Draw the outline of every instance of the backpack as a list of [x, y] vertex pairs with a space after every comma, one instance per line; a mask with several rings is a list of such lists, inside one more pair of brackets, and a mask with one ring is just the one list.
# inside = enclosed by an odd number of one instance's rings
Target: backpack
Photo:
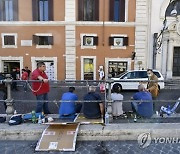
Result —
[[22, 117], [22, 115], [20, 114], [18, 115], [14, 115], [10, 118], [9, 125], [18, 125], [22, 123], [23, 122]]
[[6, 117], [0, 117], [0, 123], [2, 123], [6, 121]]

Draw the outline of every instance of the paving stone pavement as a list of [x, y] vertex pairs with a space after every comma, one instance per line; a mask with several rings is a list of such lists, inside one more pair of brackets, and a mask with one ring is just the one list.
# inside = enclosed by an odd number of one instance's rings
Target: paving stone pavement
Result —
[[35, 154], [33, 153], [40, 154], [48, 154], [46, 153], [55, 154], [179, 154], [180, 152], [180, 144], [178, 143], [171, 143], [173, 144], [166, 143], [151, 143], [148, 147], [144, 148], [140, 148], [137, 141], [77, 141], [76, 146], [76, 151], [74, 152], [56, 152], [52, 151], [48, 152], [35, 152], [34, 150], [36, 146], [37, 141], [0, 141], [0, 154]]

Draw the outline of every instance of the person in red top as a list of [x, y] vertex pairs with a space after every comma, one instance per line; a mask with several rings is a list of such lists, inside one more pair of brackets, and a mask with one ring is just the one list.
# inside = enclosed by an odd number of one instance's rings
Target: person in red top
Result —
[[45, 72], [46, 68], [46, 67], [44, 62], [39, 62], [37, 65], [37, 69], [35, 69], [32, 73], [31, 79], [34, 80], [38, 80], [42, 82], [32, 82], [33, 93], [36, 97], [37, 100], [36, 113], [44, 111], [45, 114], [50, 114], [48, 106], [48, 93], [50, 89], [49, 86], [48, 78]]
[[[22, 73], [21, 80], [28, 80], [28, 74], [25, 69], [22, 69]], [[23, 82], [24, 90], [26, 93], [27, 91], [27, 82]]]

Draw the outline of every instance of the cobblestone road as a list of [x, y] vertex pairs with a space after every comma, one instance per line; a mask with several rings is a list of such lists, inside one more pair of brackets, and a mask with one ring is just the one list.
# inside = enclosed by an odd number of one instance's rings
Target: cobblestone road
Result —
[[0, 141], [0, 154], [34, 154], [32, 153], [41, 154], [48, 154], [46, 153], [54, 154], [58, 153], [63, 154], [90, 154], [179, 154], [180, 152], [180, 144], [176, 143], [173, 144], [159, 143], [158, 144], [152, 143], [147, 147], [143, 149], [139, 147], [137, 141], [89, 141], [77, 142], [76, 147], [76, 151], [74, 152], [35, 152], [34, 150], [36, 146], [37, 141]]

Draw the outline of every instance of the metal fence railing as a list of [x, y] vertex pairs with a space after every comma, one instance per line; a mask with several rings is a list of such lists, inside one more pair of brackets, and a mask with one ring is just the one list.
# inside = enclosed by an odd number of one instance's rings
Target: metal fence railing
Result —
[[[97, 93], [101, 93], [100, 94], [105, 105], [105, 112], [108, 112], [110, 116], [110, 121], [113, 121], [112, 108], [111, 92], [112, 84], [114, 84], [114, 80], [105, 80], [101, 81], [91, 80], [52, 80], [54, 81], [49, 81], [51, 89], [49, 93], [49, 100], [48, 100], [50, 107], [53, 111], [53, 113], [58, 113], [59, 106], [62, 101], [61, 100], [61, 96], [63, 93], [68, 91], [68, 87], [72, 86], [76, 88], [76, 92], [78, 95], [78, 103], [82, 103], [84, 102], [83, 97], [88, 91], [88, 89], [89, 85], [93, 85], [97, 87]], [[35, 108], [36, 104], [36, 99], [34, 95], [32, 94], [32, 90], [31, 83], [34, 82], [40, 82], [42, 81], [28, 80], [29, 81], [13, 80], [9, 77], [11, 76], [7, 76], [5, 80], [1, 80], [0, 89], [2, 91], [2, 95], [6, 95], [5, 97], [0, 99], [1, 105], [4, 103], [5, 104], [7, 108], [3, 112], [3, 110], [2, 106], [0, 112], [2, 113], [6, 113], [7, 115], [11, 115], [13, 114], [15, 109], [20, 113], [25, 113], [30, 112]], [[180, 80], [165, 80], [163, 81], [157, 81], [160, 82], [164, 82], [165, 88], [161, 90], [159, 95], [157, 99], [152, 101], [156, 104], [156, 106], [155, 110], [159, 111], [159, 110], [162, 105], [167, 106], [168, 104], [173, 105], [177, 100], [180, 96], [179, 97], [180, 85]], [[122, 100], [124, 111], [132, 110], [130, 105], [132, 101], [130, 96], [131, 96], [137, 91], [122, 91], [121, 93], [125, 96], [123, 102]], [[13, 82], [17, 82], [17, 84], [19, 91], [12, 91], [11, 88]], [[105, 85], [106, 90], [102, 94], [99, 87], [100, 83], [104, 83]], [[24, 83], [27, 83], [28, 87], [28, 92], [25, 92], [23, 88]], [[128, 82], [137, 82], [141, 83], [142, 81], [141, 80], [137, 81], [128, 81]], [[120, 83], [120, 81], [116, 81], [116, 83]], [[177, 112], [179, 112], [179, 109], [177, 109]], [[126, 80], [122, 82], [127, 82]]]

